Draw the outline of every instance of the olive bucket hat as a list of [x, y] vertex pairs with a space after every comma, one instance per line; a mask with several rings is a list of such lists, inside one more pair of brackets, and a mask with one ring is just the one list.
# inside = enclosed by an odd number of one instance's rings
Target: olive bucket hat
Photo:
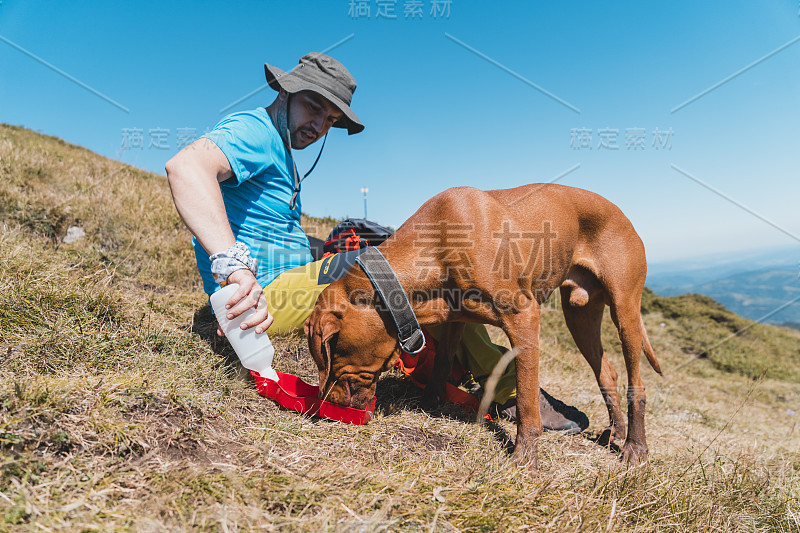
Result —
[[356, 88], [355, 80], [345, 67], [340, 62], [322, 53], [313, 52], [304, 56], [299, 60], [299, 64], [288, 73], [266, 63], [264, 66], [267, 83], [276, 91], [282, 89], [290, 93], [294, 93], [305, 90], [310, 90], [326, 98], [343, 113], [343, 117], [332, 126], [346, 129], [350, 135], [362, 132], [364, 126], [349, 106]]

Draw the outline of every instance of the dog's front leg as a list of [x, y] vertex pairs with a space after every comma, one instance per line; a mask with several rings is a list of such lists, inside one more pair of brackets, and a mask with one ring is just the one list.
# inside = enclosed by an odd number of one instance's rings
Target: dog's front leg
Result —
[[423, 405], [430, 407], [436, 407], [444, 395], [445, 384], [452, 371], [452, 366], [456, 350], [461, 340], [465, 325], [465, 323], [455, 322], [443, 324], [441, 336], [436, 348], [436, 352], [432, 374], [430, 380], [426, 386], [423, 396]]
[[514, 453], [515, 460], [522, 466], [538, 467], [538, 440], [542, 433], [542, 425], [539, 401], [539, 340], [540, 312], [537, 304], [530, 312], [513, 315], [511, 323], [506, 324], [504, 328], [516, 353], [517, 387], [517, 435]]

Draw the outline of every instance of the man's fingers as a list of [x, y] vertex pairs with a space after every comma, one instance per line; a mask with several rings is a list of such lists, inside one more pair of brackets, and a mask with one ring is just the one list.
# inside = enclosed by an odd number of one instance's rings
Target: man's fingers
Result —
[[261, 288], [252, 272], [247, 269], [241, 269], [233, 272], [228, 278], [228, 283], [235, 283], [239, 285], [238, 289], [236, 290], [226, 304], [226, 307], [230, 310], [237, 309], [237, 305], [246, 297], [256, 290], [257, 294], [250, 304], [234, 312], [234, 316], [238, 316], [243, 311], [253, 306], [261, 292]]
[[[256, 325], [260, 325], [269, 320], [271, 325], [271, 317], [267, 305], [266, 300], [262, 295], [259, 299], [257, 305], [255, 306], [256, 312], [241, 324], [241, 329], [247, 329]], [[267, 328], [263, 328], [259, 333], [265, 330]]]
[[[256, 313], [254, 314], [241, 324], [241, 329], [247, 329], [251, 327], [259, 326], [261, 328], [256, 330], [258, 334], [266, 330], [271, 324], [273, 320], [272, 316], [269, 312], [265, 304], [264, 307], [260, 306]], [[265, 323], [269, 322], [269, 324]]]
[[226, 309], [231, 309], [238, 303], [247, 295], [248, 292], [241, 284], [233, 294], [226, 304]]
[[[244, 284], [240, 284], [238, 289], [233, 294], [226, 304], [226, 308], [230, 311], [228, 312], [234, 311], [234, 316], [236, 316], [245, 310], [252, 306], [252, 302], [256, 301], [255, 299], [248, 305], [242, 308], [240, 304], [246, 303], [247, 299], [253, 288], [249, 283]], [[233, 310], [241, 309], [237, 312]], [[260, 294], [260, 287], [258, 287], [259, 292]]]
[[[238, 282], [238, 288], [232, 295], [226, 304], [226, 308], [230, 309], [234, 307], [237, 303], [245, 297], [251, 292], [253, 283], [254, 280], [249, 279], [245, 277], [245, 278]], [[233, 277], [233, 273], [229, 278]]]
[[256, 326], [256, 333], [262, 333], [266, 331], [272, 324], [274, 320], [273, 316], [269, 312], [266, 320]]
[[[259, 307], [259, 300], [261, 296], [261, 289], [257, 285], [254, 290], [241, 299], [238, 304], [237, 304], [227, 311], [229, 318], [232, 314], [234, 318], [249, 309]], [[252, 317], [246, 322], [249, 324], [253, 322]]]
[[218, 325], [216, 332], [218, 336], [223, 337], [224, 335], [224, 333], [221, 327], [221, 326]]

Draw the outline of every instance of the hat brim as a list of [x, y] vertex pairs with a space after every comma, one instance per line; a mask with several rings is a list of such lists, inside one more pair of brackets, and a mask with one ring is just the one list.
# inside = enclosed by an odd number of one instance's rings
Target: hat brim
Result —
[[334, 127], [347, 129], [349, 136], [363, 131], [365, 127], [349, 106], [326, 89], [320, 86], [299, 78], [278, 68], [265, 63], [264, 66], [266, 79], [270, 87], [277, 91], [284, 90], [290, 93], [296, 93], [305, 90], [309, 90], [317, 93], [325, 98], [338, 108], [343, 114], [342, 118], [332, 125]]

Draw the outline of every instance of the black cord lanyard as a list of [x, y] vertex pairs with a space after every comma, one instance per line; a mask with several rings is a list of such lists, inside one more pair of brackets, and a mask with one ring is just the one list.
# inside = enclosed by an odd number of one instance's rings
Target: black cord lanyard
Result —
[[294, 178], [294, 191], [289, 204], [291, 210], [295, 210], [296, 201], [301, 189], [301, 184], [315, 168], [320, 158], [326, 142], [328, 133], [326, 133], [321, 148], [317, 157], [311, 168], [304, 175], [302, 179], [298, 179], [298, 175], [291, 146], [291, 138], [289, 135], [289, 144], [288, 144]]

